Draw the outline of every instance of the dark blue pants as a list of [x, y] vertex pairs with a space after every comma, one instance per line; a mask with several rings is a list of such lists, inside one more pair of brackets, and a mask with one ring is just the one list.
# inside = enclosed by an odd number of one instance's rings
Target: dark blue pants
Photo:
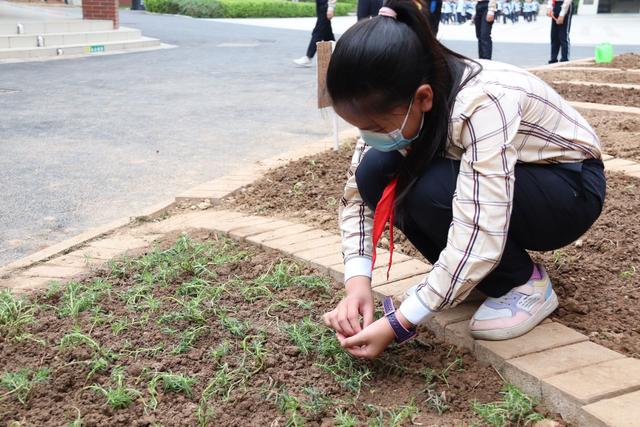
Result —
[[334, 41], [335, 37], [332, 30], [331, 21], [327, 18], [328, 2], [327, 0], [316, 0], [316, 6], [317, 20], [314, 28], [312, 32], [312, 37], [308, 47], [306, 56], [309, 58], [313, 58], [315, 56], [317, 49], [316, 43], [320, 41]]
[[[568, 10], [567, 14], [565, 15], [563, 25], [558, 25], [553, 19], [551, 22], [551, 54], [550, 63], [554, 63], [558, 61], [558, 55], [560, 52], [561, 56], [560, 62], [569, 61], [570, 50], [569, 33], [571, 25], [572, 13], [572, 4]], [[563, 2], [558, 1], [553, 9], [553, 14], [555, 18], [559, 17], [560, 12]]]
[[492, 57], [492, 43], [491, 34], [493, 22], [487, 22], [486, 19], [488, 11], [488, 1], [479, 1], [476, 6], [475, 24], [476, 36], [478, 40], [478, 51], [479, 59], [486, 59], [490, 60]]
[[[575, 170], [555, 165], [518, 164], [515, 169], [515, 186], [513, 207], [507, 241], [500, 264], [476, 287], [488, 296], [497, 297], [504, 295], [510, 290], [527, 282], [532, 272], [533, 264], [527, 250], [548, 251], [560, 248], [576, 240], [590, 228], [600, 214], [604, 200], [606, 184], [602, 162], [598, 160], [588, 160], [580, 164], [573, 164]], [[438, 260], [441, 251], [445, 248], [452, 217], [452, 200], [461, 161], [445, 159], [435, 159], [412, 188], [395, 222], [412, 244], [433, 264]], [[367, 205], [374, 210], [386, 186], [395, 175], [402, 159], [398, 152], [381, 152], [371, 148], [363, 158], [356, 172], [356, 179], [361, 196]]]

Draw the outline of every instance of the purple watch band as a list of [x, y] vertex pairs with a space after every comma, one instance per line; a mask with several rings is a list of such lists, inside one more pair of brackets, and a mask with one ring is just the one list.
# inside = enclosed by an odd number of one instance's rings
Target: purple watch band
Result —
[[396, 311], [391, 297], [388, 297], [383, 300], [384, 313], [390, 324], [391, 325], [396, 337], [396, 342], [399, 344], [404, 342], [412, 338], [416, 335], [416, 329], [410, 330], [406, 329], [397, 318], [395, 312]]

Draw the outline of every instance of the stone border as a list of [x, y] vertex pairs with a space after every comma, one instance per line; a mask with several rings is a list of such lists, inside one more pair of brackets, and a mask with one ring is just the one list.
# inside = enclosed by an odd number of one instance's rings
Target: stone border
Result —
[[640, 84], [618, 83], [612, 83], [592, 82], [577, 80], [554, 80], [553, 83], [562, 84], [570, 84], [580, 86], [592, 86], [607, 87], [615, 89], [631, 89], [640, 90]]

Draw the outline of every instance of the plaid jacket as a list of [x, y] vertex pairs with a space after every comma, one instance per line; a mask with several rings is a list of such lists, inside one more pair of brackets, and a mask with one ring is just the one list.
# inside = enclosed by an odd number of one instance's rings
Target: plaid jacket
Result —
[[[446, 158], [462, 160], [452, 203], [453, 219], [449, 230], [447, 243], [432, 271], [425, 277], [417, 294], [403, 303], [403, 314], [411, 321], [407, 306], [424, 314], [453, 306], [462, 301], [466, 296], [500, 261], [506, 240], [512, 207], [514, 186], [514, 170], [516, 163], [577, 163], [589, 158], [602, 158], [598, 137], [584, 118], [547, 84], [527, 71], [502, 63], [480, 60], [483, 70], [463, 87], [458, 94], [452, 110], [449, 138], [446, 148]], [[370, 148], [360, 139], [356, 145], [340, 207], [340, 219], [345, 265], [345, 281], [356, 275], [371, 276], [371, 236], [373, 212], [365, 205], [359, 193], [354, 174], [365, 152]]]

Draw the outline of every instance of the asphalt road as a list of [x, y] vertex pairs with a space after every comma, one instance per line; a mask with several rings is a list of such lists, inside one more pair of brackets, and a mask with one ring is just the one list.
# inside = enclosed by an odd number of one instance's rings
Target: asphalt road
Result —
[[[179, 48], [132, 54], [43, 62], [5, 64], [0, 66], [0, 266], [87, 229], [122, 217], [136, 215], [141, 209], [172, 197], [180, 191], [223, 175], [245, 164], [280, 153], [331, 134], [331, 120], [315, 108], [315, 69], [294, 68], [290, 60], [304, 54], [309, 36], [306, 32], [255, 27], [187, 18], [122, 11], [121, 25], [142, 29], [144, 35], [158, 38]], [[494, 46], [494, 59], [525, 66], [544, 64], [548, 54], [547, 45], [525, 45], [509, 43]], [[476, 44], [471, 42], [450, 42], [448, 46], [472, 57], [476, 55]], [[592, 55], [592, 48], [575, 47], [572, 54], [574, 58]], [[617, 46], [617, 52], [625, 51], [625, 47]]]

